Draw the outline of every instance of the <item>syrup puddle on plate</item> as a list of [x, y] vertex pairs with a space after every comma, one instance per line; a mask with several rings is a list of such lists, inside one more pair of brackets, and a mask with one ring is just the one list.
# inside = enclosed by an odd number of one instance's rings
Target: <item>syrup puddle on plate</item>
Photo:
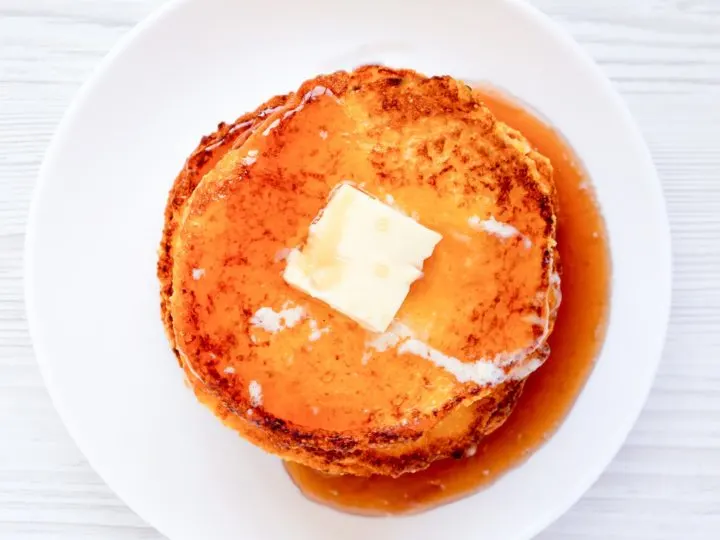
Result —
[[424, 511], [472, 494], [489, 485], [509, 470], [521, 464], [556, 431], [572, 407], [591, 371], [604, 339], [609, 305], [610, 272], [611, 267], [604, 223], [587, 177], [573, 157], [574, 153], [562, 136], [536, 115], [494, 90], [478, 88], [476, 92], [499, 120], [522, 132], [537, 150], [551, 160], [559, 198], [557, 241], [562, 267], [562, 300], [554, 330], [549, 340], [552, 352], [547, 362], [529, 378], [515, 409], [503, 426], [487, 437], [474, 450], [474, 455], [463, 458], [438, 461], [422, 472], [404, 475], [398, 478], [380, 477], [331, 476], [295, 463], [286, 463], [285, 467], [293, 481], [307, 498], [341, 511], [371, 516], [397, 515]]

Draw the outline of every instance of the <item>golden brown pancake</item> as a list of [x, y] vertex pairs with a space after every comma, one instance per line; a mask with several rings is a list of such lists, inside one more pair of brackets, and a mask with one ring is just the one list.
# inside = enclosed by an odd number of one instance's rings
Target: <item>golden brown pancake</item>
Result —
[[161, 284], [161, 308], [164, 324], [174, 350], [174, 332], [172, 328], [172, 319], [168, 304], [172, 291], [171, 275], [172, 269], [172, 245], [179, 219], [189, 198], [205, 174], [212, 169], [229, 150], [240, 147], [256, 127], [273, 111], [285, 103], [287, 96], [276, 96], [253, 112], [244, 114], [232, 124], [219, 123], [217, 130], [212, 134], [202, 138], [199, 145], [186, 161], [185, 165], [176, 179], [170, 191], [165, 211], [165, 222], [159, 254], [158, 274]]
[[[523, 378], [540, 365], [548, 353], [545, 341], [552, 328], [557, 301], [555, 249], [555, 195], [550, 163], [531, 148], [522, 135], [497, 122], [466, 86], [448, 77], [427, 78], [413, 72], [368, 66], [351, 73], [340, 72], [308, 81], [295, 94], [275, 99], [204, 140], [187, 162], [170, 195], [159, 268], [165, 324], [190, 381], [201, 400], [248, 439], [275, 454], [333, 473], [396, 475], [423, 468], [436, 459], [459, 454], [503, 422], [521, 391]], [[506, 381], [481, 385], [447, 370], [431, 358], [404, 352], [381, 336], [372, 335], [340, 313], [288, 286], [281, 277], [286, 250], [303, 244], [312, 220], [323, 208], [333, 187], [348, 180], [444, 236], [396, 317], [400, 324], [431, 349], [466, 363], [482, 360], [503, 369]], [[287, 315], [281, 328], [268, 329], [257, 322], [260, 310]]]

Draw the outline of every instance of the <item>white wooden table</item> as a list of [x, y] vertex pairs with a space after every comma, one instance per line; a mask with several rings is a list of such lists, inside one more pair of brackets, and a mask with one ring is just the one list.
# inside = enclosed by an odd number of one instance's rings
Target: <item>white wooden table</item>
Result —
[[[533, 0], [539, 7], [562, 23], [597, 60], [623, 94], [650, 144], [665, 190], [673, 233], [675, 268], [673, 312], [665, 354], [650, 400], [623, 450], [589, 493], [565, 516], [539, 537], [543, 540], [687, 540], [720, 538], [720, 0]], [[67, 434], [51, 404], [36, 367], [24, 315], [22, 284], [22, 249], [28, 207], [42, 155], [63, 112], [92, 69], [119, 37], [163, 0], [0, 0], [0, 539], [75, 539], [132, 540], [161, 538], [117, 498], [94, 473]]]

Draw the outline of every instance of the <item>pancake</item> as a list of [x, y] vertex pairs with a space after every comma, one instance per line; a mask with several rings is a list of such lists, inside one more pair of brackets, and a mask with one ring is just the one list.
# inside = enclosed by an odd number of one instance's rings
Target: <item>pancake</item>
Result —
[[[163, 316], [169, 336], [198, 397], [249, 440], [278, 455], [332, 473], [397, 475], [427, 467], [433, 460], [460, 454], [502, 423], [514, 406], [525, 378], [544, 361], [559, 297], [555, 245], [556, 200], [550, 163], [531, 148], [522, 135], [497, 121], [467, 87], [448, 77], [427, 78], [413, 72], [368, 66], [351, 73], [340, 72], [308, 81], [294, 94], [273, 100], [202, 141], [179, 176], [170, 195], [158, 273], [161, 279]], [[373, 336], [341, 314], [288, 286], [281, 278], [286, 253], [304, 242], [309, 226], [339, 182], [351, 182], [444, 235], [433, 256], [426, 262], [424, 278], [414, 284], [389, 333]], [[489, 382], [472, 377], [471, 362], [498, 367], [505, 376]], [[283, 328], [261, 325], [262, 313], [272, 313]], [[405, 347], [410, 341], [425, 348]]]
[[172, 294], [172, 244], [179, 220], [191, 195], [205, 174], [212, 169], [227, 152], [242, 145], [257, 126], [272, 112], [285, 103], [287, 96], [276, 96], [261, 106], [254, 112], [244, 114], [231, 124], [220, 123], [216, 132], [202, 138], [198, 146], [186, 161], [185, 165], [176, 179], [169, 193], [165, 211], [165, 221], [159, 255], [157, 271], [161, 286], [161, 307], [163, 322], [169, 339], [175, 352], [172, 318], [169, 308], [169, 299]]

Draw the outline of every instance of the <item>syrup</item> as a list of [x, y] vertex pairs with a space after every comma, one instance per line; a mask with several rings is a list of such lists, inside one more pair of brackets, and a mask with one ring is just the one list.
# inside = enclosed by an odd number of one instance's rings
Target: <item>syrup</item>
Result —
[[497, 118], [522, 132], [536, 149], [552, 161], [559, 200], [557, 240], [562, 268], [562, 301], [554, 329], [549, 341], [553, 353], [544, 365], [530, 377], [515, 409], [503, 426], [487, 437], [464, 458], [438, 461], [424, 471], [396, 478], [380, 477], [330, 476], [293, 462], [284, 466], [295, 484], [310, 499], [342, 511], [367, 515], [393, 515], [425, 511], [471, 494], [489, 485], [509, 470], [521, 464], [555, 432], [573, 405], [591, 371], [604, 339], [608, 309], [611, 266], [604, 223], [587, 178], [573, 156], [573, 152], [561, 135], [532, 113], [494, 91], [481, 89], [478, 93]]

